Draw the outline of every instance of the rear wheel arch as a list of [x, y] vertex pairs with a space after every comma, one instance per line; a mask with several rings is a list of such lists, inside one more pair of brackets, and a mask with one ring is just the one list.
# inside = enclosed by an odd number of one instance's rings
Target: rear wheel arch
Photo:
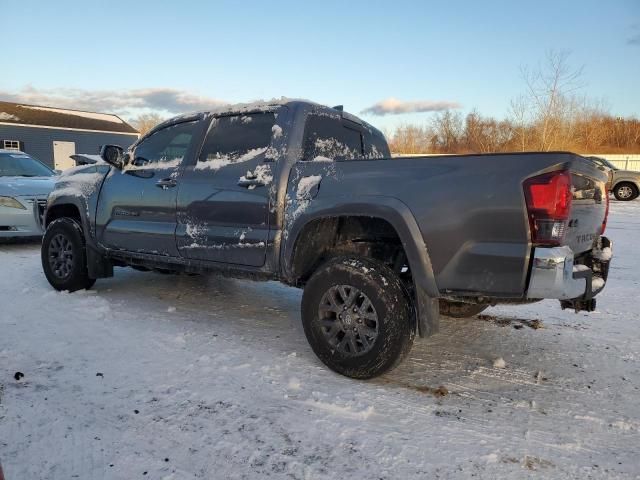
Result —
[[366, 202], [357, 202], [342, 204], [333, 204], [324, 208], [318, 207], [307, 215], [302, 216], [289, 228], [285, 232], [285, 241], [282, 255], [283, 275], [288, 282], [293, 283], [299, 281], [294, 272], [294, 251], [299, 248], [299, 242], [301, 233], [308, 229], [311, 223], [319, 220], [333, 218], [368, 218], [378, 222], [383, 222], [390, 226], [399, 240], [406, 255], [408, 263], [417, 285], [432, 297], [438, 297], [439, 293], [427, 247], [424, 242], [418, 223], [406, 204], [392, 197], [368, 196]]
[[399, 235], [391, 223], [382, 218], [358, 215], [337, 215], [317, 218], [311, 220], [302, 227], [292, 246], [289, 266], [291, 275], [296, 283], [305, 283], [317, 268], [325, 261], [332, 257], [350, 254], [355, 254], [377, 260], [390, 266], [393, 261], [393, 257], [397, 255], [407, 255]]

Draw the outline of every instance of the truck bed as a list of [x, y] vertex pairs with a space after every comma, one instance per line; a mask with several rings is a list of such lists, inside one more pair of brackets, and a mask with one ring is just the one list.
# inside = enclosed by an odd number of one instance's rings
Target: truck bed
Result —
[[413, 157], [367, 160], [350, 160], [334, 162], [310, 161], [297, 163], [290, 174], [289, 195], [295, 196], [294, 188], [302, 177], [322, 176], [316, 201], [311, 202], [305, 214], [328, 203], [359, 199], [366, 201], [367, 196], [383, 196], [395, 198], [407, 205], [417, 221], [432, 264], [440, 293], [469, 295], [478, 292], [500, 298], [522, 298], [525, 293], [531, 258], [536, 245], [532, 243], [523, 188], [525, 179], [550, 171], [565, 170], [571, 172], [573, 197], [570, 219], [562, 245], [570, 246], [576, 256], [591, 249], [601, 230], [607, 206], [605, 185], [607, 173], [599, 170], [591, 160], [572, 153], [551, 152], [547, 153], [527, 153]]

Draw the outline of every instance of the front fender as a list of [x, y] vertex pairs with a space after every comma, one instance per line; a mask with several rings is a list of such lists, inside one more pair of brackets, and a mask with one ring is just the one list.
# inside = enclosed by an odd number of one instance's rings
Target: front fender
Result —
[[110, 169], [108, 165], [90, 165], [70, 169], [60, 176], [48, 197], [45, 218], [45, 225], [48, 225], [52, 218], [56, 216], [57, 207], [72, 206], [78, 210], [87, 243], [92, 244], [95, 237], [95, 215], [99, 193], [103, 182]]
[[80, 215], [80, 222], [85, 233], [86, 232], [90, 232], [89, 236], [93, 237], [92, 232], [93, 231], [89, 214], [89, 207], [86, 199], [78, 195], [67, 193], [58, 194], [55, 190], [49, 194], [45, 216], [44, 225], [47, 226], [56, 218], [60, 217], [59, 213], [60, 209], [56, 207], [62, 207], [66, 208], [71, 207], [76, 208]]

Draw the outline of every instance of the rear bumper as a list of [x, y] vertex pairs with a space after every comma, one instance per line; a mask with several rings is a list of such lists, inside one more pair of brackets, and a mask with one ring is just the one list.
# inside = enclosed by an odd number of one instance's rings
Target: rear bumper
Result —
[[612, 245], [609, 239], [605, 237], [600, 237], [596, 247], [586, 256], [581, 256], [579, 265], [574, 263], [574, 252], [567, 246], [535, 249], [527, 297], [531, 299], [557, 299], [570, 302], [563, 302], [563, 307], [572, 307], [578, 309], [590, 309], [587, 307], [583, 307], [580, 302], [589, 302], [605, 287], [612, 253]]

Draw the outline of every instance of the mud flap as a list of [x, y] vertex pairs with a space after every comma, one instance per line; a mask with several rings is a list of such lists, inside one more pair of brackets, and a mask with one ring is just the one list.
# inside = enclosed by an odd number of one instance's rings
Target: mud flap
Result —
[[86, 246], [87, 266], [88, 277], [94, 279], [112, 277], [113, 275], [113, 263], [103, 255], [102, 255], [93, 248], [88, 245]]
[[418, 333], [421, 338], [429, 336], [438, 332], [439, 328], [440, 313], [439, 308], [439, 299], [431, 297], [422, 289], [418, 287], [416, 290], [416, 312], [418, 327]]

